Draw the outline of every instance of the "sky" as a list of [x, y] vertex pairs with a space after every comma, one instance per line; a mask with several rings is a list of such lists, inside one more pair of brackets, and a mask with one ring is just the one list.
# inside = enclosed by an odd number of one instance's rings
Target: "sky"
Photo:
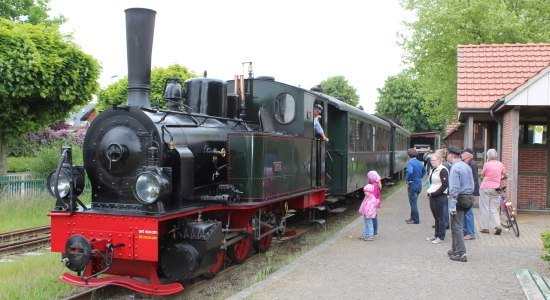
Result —
[[238, 74], [247, 74], [242, 62], [253, 62], [255, 76], [273, 76], [278, 81], [308, 89], [332, 76], [343, 75], [351, 86], [356, 87], [360, 102], [367, 112], [373, 113], [378, 96], [377, 88], [383, 87], [385, 79], [400, 72], [405, 67], [402, 63], [402, 48], [396, 43], [399, 39], [397, 33], [406, 31], [402, 23], [409, 15], [399, 5], [398, 0], [291, 1], [287, 0], [272, 1], [236, 0], [232, 1], [214, 0], [207, 1], [129, 0], [50, 0], [50, 16], [63, 15], [69, 20], [60, 29], [66, 33], [72, 33], [74, 40], [84, 52], [90, 54], [100, 62], [102, 69], [99, 81], [102, 88], [127, 75], [125, 20], [124, 9], [134, 7], [150, 8], [157, 11], [152, 59], [152, 67], [166, 67], [175, 63], [186, 67], [200, 75], [207, 69], [208, 77], [229, 80]]

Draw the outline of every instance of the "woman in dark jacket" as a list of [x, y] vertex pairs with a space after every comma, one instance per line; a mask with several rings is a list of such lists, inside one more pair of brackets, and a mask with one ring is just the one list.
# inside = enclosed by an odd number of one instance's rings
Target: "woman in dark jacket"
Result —
[[443, 158], [437, 154], [431, 155], [431, 166], [434, 168], [429, 179], [430, 181], [430, 185], [427, 191], [429, 198], [431, 210], [435, 220], [435, 232], [433, 237], [426, 239], [434, 244], [442, 243], [445, 238], [445, 234], [446, 230], [445, 225], [445, 214], [449, 214], [445, 209], [447, 201], [448, 177], [449, 172], [446, 167], [442, 164]]

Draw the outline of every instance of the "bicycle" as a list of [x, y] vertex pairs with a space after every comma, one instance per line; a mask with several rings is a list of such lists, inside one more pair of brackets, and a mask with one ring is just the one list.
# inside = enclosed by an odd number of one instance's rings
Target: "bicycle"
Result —
[[499, 195], [500, 199], [500, 211], [501, 221], [503, 216], [503, 211], [506, 216], [504, 222], [501, 222], [503, 227], [508, 229], [512, 229], [518, 238], [520, 234], [519, 227], [517, 220], [516, 208], [513, 207], [513, 203], [507, 199], [504, 193], [506, 186], [504, 186], [495, 189]]

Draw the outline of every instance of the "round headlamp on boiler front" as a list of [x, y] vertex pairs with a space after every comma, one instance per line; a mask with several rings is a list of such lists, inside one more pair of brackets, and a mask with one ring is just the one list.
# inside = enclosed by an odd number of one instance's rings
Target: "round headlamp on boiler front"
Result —
[[155, 171], [147, 171], [141, 173], [136, 176], [136, 179], [134, 191], [135, 196], [138, 201], [145, 204], [149, 204], [153, 203], [163, 196], [170, 193], [170, 183], [168, 179], [164, 176]]

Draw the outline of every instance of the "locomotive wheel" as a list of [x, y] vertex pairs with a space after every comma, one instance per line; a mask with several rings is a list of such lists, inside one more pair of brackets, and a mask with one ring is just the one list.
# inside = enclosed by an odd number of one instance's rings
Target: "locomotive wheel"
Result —
[[231, 245], [227, 248], [227, 254], [230, 259], [235, 263], [238, 264], [242, 264], [246, 259], [250, 250], [252, 243], [252, 239], [250, 235], [243, 239], [242, 239], [235, 243]]
[[[258, 253], [265, 252], [269, 249], [273, 238], [273, 233], [270, 234], [262, 238], [258, 241], [253, 241], [254, 250]], [[271, 227], [263, 227], [260, 232], [260, 234], [262, 234], [272, 229]]]
[[220, 271], [224, 261], [225, 257], [225, 251], [220, 251], [217, 258], [216, 264], [205, 274], [204, 273], [204, 277], [208, 278], [212, 278], [216, 276], [219, 272]]

